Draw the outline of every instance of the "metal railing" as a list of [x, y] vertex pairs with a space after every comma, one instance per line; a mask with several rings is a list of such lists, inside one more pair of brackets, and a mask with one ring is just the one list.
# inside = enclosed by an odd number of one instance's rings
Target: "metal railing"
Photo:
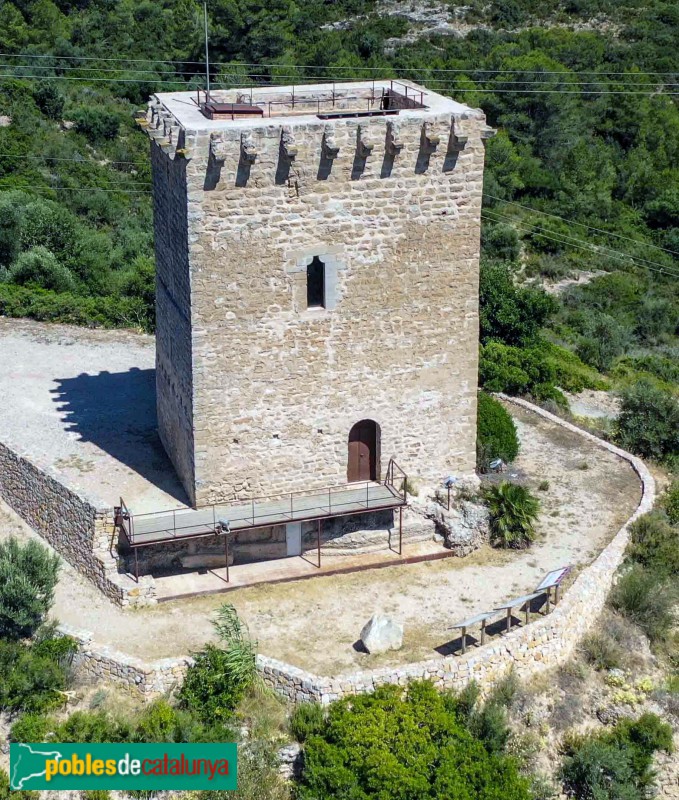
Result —
[[[253, 529], [294, 522], [302, 522], [337, 516], [350, 515], [394, 508], [407, 504], [407, 475], [391, 458], [383, 482], [365, 481], [313, 490], [300, 490], [279, 495], [255, 497], [248, 500], [198, 506], [194, 509], [173, 509], [133, 514], [121, 498], [115, 514], [115, 522], [132, 547], [218, 534], [223, 520], [228, 519], [230, 531]], [[389, 493], [377, 493], [380, 486], [387, 488]]]
[[[265, 117], [277, 116], [278, 107], [285, 107], [294, 113], [296, 108], [305, 107], [306, 113], [315, 113], [319, 115], [329, 107], [335, 110], [338, 103], [354, 102], [352, 107], [338, 110], [336, 114], [369, 114], [396, 113], [400, 110], [419, 108], [426, 108], [424, 101], [424, 91], [410, 87], [407, 84], [391, 79], [387, 88], [373, 80], [370, 95], [344, 94], [336, 91], [336, 81], [326, 82], [330, 90], [330, 96], [320, 97], [310, 97], [306, 94], [299, 95], [296, 90], [306, 88], [304, 84], [297, 85], [293, 83], [288, 97], [280, 100], [265, 100], [255, 103], [254, 86], [249, 87], [249, 97], [244, 94], [239, 96], [237, 103], [255, 105], [263, 109]], [[212, 98], [205, 90], [197, 89], [197, 97], [196, 104], [201, 108], [209, 102], [213, 102]], [[258, 88], [275, 88], [276, 84], [258, 84]], [[201, 102], [201, 93], [205, 99]], [[232, 120], [237, 115], [232, 113]]]

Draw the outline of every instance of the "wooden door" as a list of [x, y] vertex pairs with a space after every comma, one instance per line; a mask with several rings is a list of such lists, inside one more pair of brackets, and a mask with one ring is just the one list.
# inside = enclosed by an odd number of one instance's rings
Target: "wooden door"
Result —
[[363, 420], [353, 426], [349, 435], [348, 456], [348, 482], [376, 480], [377, 444], [376, 424], [370, 420]]

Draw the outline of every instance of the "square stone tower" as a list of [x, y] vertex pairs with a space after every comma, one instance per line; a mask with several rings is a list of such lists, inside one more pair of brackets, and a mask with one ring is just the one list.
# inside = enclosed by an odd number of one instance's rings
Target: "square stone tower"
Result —
[[194, 505], [316, 489], [357, 480], [381, 480], [391, 457], [414, 479], [436, 483], [449, 474], [472, 475], [475, 465], [479, 240], [485, 139], [491, 132], [482, 113], [409, 82], [378, 81], [217, 91], [210, 94], [162, 93], [153, 96], [142, 124], [151, 138], [157, 269], [157, 399], [160, 437]]

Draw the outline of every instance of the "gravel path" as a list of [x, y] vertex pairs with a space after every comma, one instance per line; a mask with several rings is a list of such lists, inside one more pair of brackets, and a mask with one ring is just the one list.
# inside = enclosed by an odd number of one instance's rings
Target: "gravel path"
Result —
[[[544, 504], [539, 523], [540, 539], [528, 551], [507, 553], [484, 548], [468, 557], [316, 579], [287, 584], [252, 587], [224, 594], [167, 603], [147, 609], [126, 612], [112, 605], [70, 567], [64, 565], [53, 614], [64, 622], [93, 631], [95, 640], [148, 659], [184, 654], [199, 647], [211, 634], [209, 613], [226, 600], [235, 604], [259, 643], [260, 652], [327, 675], [375, 665], [401, 663], [446, 652], [453, 633], [447, 629], [458, 618], [493, 607], [509, 597], [531, 590], [546, 571], [565, 564], [584, 565], [591, 561], [636, 508], [640, 493], [639, 483], [629, 464], [577, 436], [522, 409], [512, 409], [523, 447], [514, 467], [531, 481]], [[405, 624], [404, 649], [382, 656], [370, 656], [353, 648], [364, 621], [381, 609]], [[6, 506], [0, 505], [0, 537], [15, 532], [23, 536], [34, 535]], [[550, 484], [545, 491], [536, 488], [543, 480]]]

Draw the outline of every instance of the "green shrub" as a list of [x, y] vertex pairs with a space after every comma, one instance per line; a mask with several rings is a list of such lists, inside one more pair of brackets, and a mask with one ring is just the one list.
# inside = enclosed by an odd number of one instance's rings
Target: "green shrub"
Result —
[[648, 796], [648, 790], [654, 783], [652, 764], [653, 754], [659, 750], [672, 751], [672, 728], [655, 714], [647, 713], [636, 720], [622, 720], [611, 730], [585, 736], [572, 737], [566, 744], [566, 756], [561, 772], [567, 792], [580, 800], [596, 800], [608, 798], [612, 800], [642, 800]]
[[555, 387], [556, 373], [546, 358], [544, 349], [540, 346], [525, 348], [510, 346], [497, 342], [490, 342], [480, 348], [479, 377], [480, 383], [487, 392], [502, 392], [512, 395], [529, 395], [538, 400], [553, 400], [561, 406], [568, 407], [563, 394]]
[[72, 116], [75, 123], [75, 130], [86, 137], [91, 143], [96, 144], [116, 138], [120, 125], [120, 116], [101, 107], [81, 106], [74, 111]]
[[417, 798], [421, 800], [527, 800], [530, 796], [527, 781], [519, 775], [515, 760], [501, 753], [492, 753], [465, 727], [457, 713], [455, 699], [437, 692], [431, 683], [411, 683], [404, 696], [402, 686], [383, 686], [373, 694], [343, 699], [331, 705], [322, 734], [310, 736], [305, 745], [304, 765], [299, 787], [300, 800], [328, 800], [338, 798]]
[[521, 347], [535, 342], [541, 328], [558, 307], [556, 301], [541, 289], [517, 287], [507, 263], [488, 261], [481, 262], [479, 298], [480, 308], [480, 341], [485, 345], [492, 341], [499, 342], [507, 345]]
[[76, 711], [55, 727], [53, 733], [53, 740], [66, 743], [101, 743], [126, 741], [130, 736], [132, 730], [106, 711]]
[[606, 314], [592, 313], [590, 322], [585, 326], [586, 332], [578, 344], [576, 350], [577, 356], [586, 364], [600, 371], [607, 371], [612, 367], [614, 360], [625, 352], [630, 342], [630, 336], [627, 328], [612, 317]]
[[289, 729], [291, 734], [298, 742], [303, 743], [312, 735], [320, 735], [323, 731], [325, 720], [325, 713], [324, 709], [320, 704], [312, 702], [298, 704], [294, 709], [289, 720]]
[[538, 517], [540, 509], [539, 500], [533, 496], [527, 488], [504, 480], [502, 483], [485, 488], [483, 494], [490, 513], [490, 524], [491, 542], [495, 547], [518, 548], [526, 547], [535, 539], [535, 531], [534, 524]]
[[135, 297], [89, 297], [79, 296], [69, 293], [57, 293], [43, 289], [0, 283], [0, 315], [17, 318], [28, 317], [39, 321], [64, 323], [89, 327], [120, 328], [135, 328], [151, 332], [154, 322], [144, 301]]
[[20, 254], [12, 266], [9, 274], [11, 281], [18, 285], [35, 287], [60, 292], [73, 291], [75, 283], [71, 272], [58, 261], [54, 254], [42, 246], [37, 246]]
[[565, 391], [577, 393], [585, 389], [600, 390], [608, 390], [611, 386], [605, 379], [589, 366], [582, 361], [576, 354], [560, 346], [550, 343], [545, 343], [545, 360], [553, 371], [555, 384]]
[[484, 225], [482, 228], [482, 249], [485, 254], [491, 258], [510, 261], [517, 261], [520, 255], [520, 241], [516, 230], [512, 225], [501, 223], [493, 225]]
[[110, 800], [111, 796], [110, 792], [107, 790], [87, 790], [83, 792], [83, 800]]
[[515, 460], [519, 450], [519, 443], [516, 428], [511, 416], [500, 402], [483, 391], [478, 393], [477, 421], [477, 468], [481, 471], [487, 471], [489, 463], [496, 458], [500, 458], [508, 464]]
[[29, 743], [34, 742], [43, 742], [54, 727], [54, 720], [50, 717], [41, 714], [31, 713], [25, 713], [20, 716], [12, 726], [10, 732], [10, 737], [12, 741]]
[[32, 539], [22, 545], [16, 538], [12, 537], [0, 544], [0, 636], [15, 639], [23, 638], [31, 635], [43, 621], [53, 602], [53, 593], [58, 580], [59, 558], [38, 542]]
[[621, 410], [616, 422], [616, 437], [622, 447], [644, 457], [661, 461], [679, 455], [679, 400], [671, 394], [660, 389], [645, 381], [641, 381], [623, 393], [621, 401]]
[[194, 711], [206, 722], [222, 721], [228, 718], [246, 691], [256, 679], [256, 644], [250, 639], [247, 629], [239, 619], [235, 607], [225, 603], [219, 610], [214, 625], [220, 640], [220, 646], [209, 644], [194, 656], [196, 662], [189, 669], [179, 695], [180, 701], [185, 707]]
[[65, 100], [64, 96], [60, 93], [55, 84], [50, 82], [39, 82], [33, 91], [33, 96], [37, 106], [44, 115], [53, 120], [60, 120], [63, 114]]
[[36, 791], [28, 791], [24, 790], [18, 791], [11, 791], [9, 777], [4, 770], [0, 769], [0, 800], [39, 800], [40, 794]]
[[630, 542], [628, 546], [628, 554], [631, 559], [653, 570], [658, 579], [664, 576], [674, 576], [679, 577], [679, 528], [671, 526], [664, 514], [655, 511], [643, 515], [630, 525]]
[[67, 686], [67, 670], [48, 656], [35, 654], [31, 648], [20, 643], [0, 639], [0, 674], [3, 678], [0, 684], [0, 708], [12, 712], [24, 712], [40, 713], [62, 706], [65, 699], [63, 692]]
[[605, 632], [593, 632], [586, 635], [582, 640], [580, 645], [580, 649], [586, 661], [598, 670], [607, 670], [621, 667], [623, 652], [619, 643]]
[[668, 518], [673, 525], [679, 525], [679, 480], [674, 480], [663, 495], [661, 502], [664, 510]]
[[673, 608], [676, 601], [676, 592], [670, 583], [661, 581], [655, 571], [640, 564], [635, 564], [622, 575], [612, 590], [609, 598], [611, 605], [642, 628], [652, 642], [663, 641], [672, 629], [674, 621]]

